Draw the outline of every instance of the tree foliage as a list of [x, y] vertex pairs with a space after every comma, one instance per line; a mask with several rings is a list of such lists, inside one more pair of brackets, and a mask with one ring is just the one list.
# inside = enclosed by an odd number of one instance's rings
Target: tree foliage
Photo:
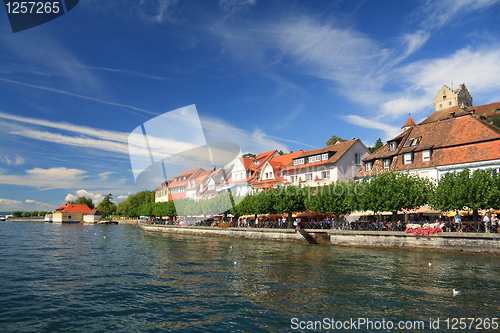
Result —
[[329, 146], [335, 144], [338, 140], [342, 140], [341, 138], [335, 135], [334, 135], [326, 142], [326, 146]]
[[451, 210], [460, 210], [467, 208], [473, 210], [486, 209], [500, 205], [500, 177], [490, 169], [488, 170], [475, 170], [472, 174], [468, 168], [460, 172], [450, 172], [441, 177], [439, 181], [435, 192], [431, 199], [432, 206], [437, 209], [448, 211]]
[[375, 146], [371, 147], [366, 148], [371, 152], [371, 153], [377, 150], [384, 145], [381, 139], [379, 138], [378, 138], [375, 144]]
[[488, 117], [485, 121], [496, 126], [500, 128], [500, 114], [495, 114], [495, 115]]
[[429, 200], [429, 195], [432, 190], [432, 184], [428, 179], [424, 178], [404, 172], [390, 172], [376, 176], [372, 178], [363, 180], [364, 192], [356, 201], [359, 209], [364, 210], [372, 210], [375, 212], [389, 211], [394, 213], [400, 210], [410, 210], [427, 204]]
[[256, 155], [252, 153], [246, 153], [241, 156], [244, 158], [252, 158], [252, 159], [256, 158]]
[[90, 209], [94, 209], [95, 207], [91, 198], [88, 198], [84, 196], [80, 196], [82, 197], [78, 197], [76, 200], [72, 201], [68, 201], [69, 204], [83, 204], [87, 205]]
[[103, 214], [103, 218], [112, 214], [116, 211], [117, 207], [114, 202], [110, 201], [113, 199], [112, 194], [109, 194], [104, 197], [104, 199], [98, 204], [97, 209]]

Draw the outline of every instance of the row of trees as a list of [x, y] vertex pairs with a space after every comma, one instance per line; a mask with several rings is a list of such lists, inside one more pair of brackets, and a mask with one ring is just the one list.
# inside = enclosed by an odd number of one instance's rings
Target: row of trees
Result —
[[27, 212], [19, 211], [15, 211], [13, 212], [12, 213], [13, 217], [37, 217], [41, 216], [42, 217], [46, 215], [52, 213], [48, 211], [37, 211]]

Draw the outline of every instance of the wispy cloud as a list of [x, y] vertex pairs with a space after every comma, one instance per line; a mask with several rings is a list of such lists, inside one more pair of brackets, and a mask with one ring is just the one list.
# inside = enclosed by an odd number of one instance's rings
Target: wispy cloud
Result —
[[62, 167], [48, 169], [36, 168], [25, 170], [25, 174], [21, 175], [3, 174], [0, 180], [0, 184], [30, 186], [42, 188], [70, 188], [89, 177], [87, 171], [76, 169], [70, 169]]
[[219, 0], [219, 5], [223, 8], [226, 13], [226, 18], [230, 16], [232, 16], [242, 11], [248, 10], [251, 6], [255, 5], [256, 1], [257, 0]]
[[356, 115], [348, 115], [344, 117], [345, 121], [352, 124], [366, 128], [374, 129], [379, 130], [384, 132], [383, 140], [388, 140], [396, 136], [401, 133], [401, 129], [383, 122], [377, 121], [373, 119], [369, 119]]
[[154, 75], [146, 74], [134, 71], [121, 69], [106, 68], [102, 67], [86, 66], [82, 66], [88, 69], [92, 69], [111, 72], [128, 75], [136, 77], [144, 78], [148, 79], [161, 80], [163, 81], [171, 79], [167, 78]]
[[157, 115], [157, 113], [153, 112], [143, 109], [128, 105], [119, 103], [111, 102], [96, 98], [82, 95], [73, 93], [58, 89], [48, 87], [29, 84], [4, 78], [0, 78], [1, 81], [32, 88], [51, 92], [79, 98], [88, 100], [96, 102], [101, 104], [120, 107], [127, 109], [144, 113], [152, 115]]
[[21, 156], [17, 155], [13, 158], [8, 158], [10, 157], [6, 156], [1, 157], [1, 160], [5, 163], [9, 165], [15, 165], [15, 166], [24, 164], [25, 162], [25, 161]]

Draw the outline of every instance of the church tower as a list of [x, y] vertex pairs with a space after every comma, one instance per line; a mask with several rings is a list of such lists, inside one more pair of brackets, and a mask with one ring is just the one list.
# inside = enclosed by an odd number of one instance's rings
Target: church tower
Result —
[[434, 100], [434, 112], [457, 106], [462, 108], [471, 107], [472, 105], [472, 98], [466, 87], [463, 82], [458, 89], [454, 90], [445, 85], [439, 90]]

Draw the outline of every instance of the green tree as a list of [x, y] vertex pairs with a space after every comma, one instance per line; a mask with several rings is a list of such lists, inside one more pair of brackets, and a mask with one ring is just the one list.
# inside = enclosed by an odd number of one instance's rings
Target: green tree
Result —
[[273, 198], [272, 202], [275, 213], [282, 213], [288, 215], [288, 227], [291, 227], [292, 217], [293, 212], [300, 212], [305, 211], [306, 207], [305, 203], [307, 198], [310, 196], [310, 188], [305, 188], [298, 186], [288, 185], [286, 186], [280, 187], [273, 189], [269, 191]]
[[404, 172], [389, 172], [367, 179], [363, 180], [364, 191], [362, 195], [356, 197], [354, 206], [361, 210], [372, 210], [375, 212], [380, 212], [387, 211], [392, 212], [392, 223], [394, 230], [396, 230], [397, 212], [400, 210], [410, 210], [428, 204], [430, 199], [429, 196], [433, 189], [432, 183], [428, 179], [424, 178]]
[[500, 127], [500, 114], [495, 114], [495, 115], [488, 117], [485, 121], [498, 127]]
[[256, 157], [256, 155], [252, 153], [245, 153], [247, 154], [243, 154], [242, 157], [245, 158], [250, 158], [255, 159]]
[[460, 172], [450, 172], [441, 177], [439, 181], [435, 192], [431, 199], [432, 206], [437, 209], [446, 211], [468, 209], [473, 210], [473, 218], [476, 223], [479, 219], [478, 210], [496, 207], [499, 203], [500, 191], [499, 184], [500, 186], [499, 176], [490, 169], [486, 170], [476, 170], [472, 173], [468, 168]]
[[103, 215], [103, 217], [109, 216], [115, 212], [117, 208], [114, 202], [110, 201], [113, 199], [112, 194], [109, 194], [104, 197], [104, 199], [98, 204], [97, 208]]
[[129, 195], [127, 199], [119, 203], [116, 210], [117, 214], [125, 216], [134, 217], [141, 215], [137, 215], [137, 208], [142, 205], [148, 203], [154, 203], [155, 197], [154, 191], [142, 191], [135, 194]]
[[31, 212], [22, 212], [21, 216], [24, 217], [30, 217], [31, 216]]
[[338, 182], [325, 186], [319, 187], [314, 195], [309, 196], [305, 201], [307, 210], [309, 210], [324, 214], [335, 214], [337, 223], [339, 220], [339, 214], [347, 214], [354, 210], [354, 200], [353, 196], [360, 194], [359, 191], [359, 184], [353, 181], [346, 183], [342, 182]]
[[21, 217], [23, 213], [22, 211], [13, 211], [12, 213], [13, 217]]
[[67, 203], [76, 204], [83, 204], [87, 205], [90, 209], [94, 209], [95, 207], [91, 198], [89, 198], [82, 196], [83, 197], [78, 197], [75, 201], [71, 201]]
[[366, 148], [371, 152], [371, 153], [377, 150], [384, 145], [381, 139], [380, 138], [376, 140], [375, 146]]
[[335, 135], [334, 135], [326, 142], [326, 146], [329, 146], [335, 144], [338, 140], [342, 140], [341, 138]]
[[31, 216], [36, 217], [38, 217], [39, 216], [39, 212], [37, 211], [32, 211], [31, 214]]

